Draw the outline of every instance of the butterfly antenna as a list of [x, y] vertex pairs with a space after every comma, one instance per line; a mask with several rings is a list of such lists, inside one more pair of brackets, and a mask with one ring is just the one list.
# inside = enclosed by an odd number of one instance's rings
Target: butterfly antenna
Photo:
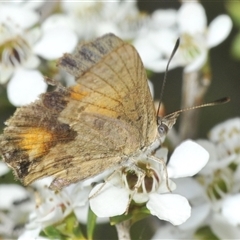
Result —
[[164, 77], [162, 85], [161, 92], [160, 96], [159, 103], [157, 111], [157, 117], [158, 119], [160, 109], [161, 101], [162, 103], [163, 94], [166, 82], [167, 76], [169, 65], [178, 48], [180, 43], [180, 38], [178, 38], [176, 42], [173, 50], [167, 64], [166, 69], [164, 76]]
[[212, 102], [207, 103], [196, 106], [190, 107], [183, 109], [177, 111], [169, 114], [166, 116], [165, 117], [167, 118], [172, 116], [173, 115], [178, 115], [183, 112], [196, 109], [205, 107], [214, 106], [222, 104], [224, 104], [230, 101], [230, 98], [229, 97], [226, 97], [219, 99]]

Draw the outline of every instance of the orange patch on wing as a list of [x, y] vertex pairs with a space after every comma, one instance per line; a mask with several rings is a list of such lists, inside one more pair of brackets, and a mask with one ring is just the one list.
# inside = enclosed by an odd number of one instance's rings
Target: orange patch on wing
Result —
[[77, 85], [70, 87], [70, 98], [74, 99], [75, 100], [80, 100], [84, 98], [84, 97], [88, 95], [88, 93], [80, 90], [81, 87], [78, 83]]
[[[84, 111], [89, 112], [102, 115], [113, 118], [118, 118], [116, 117], [120, 114], [118, 113], [113, 109], [105, 107], [106, 106], [106, 102], [105, 104], [101, 104], [101, 102], [99, 101], [97, 106], [93, 105], [89, 105], [86, 109], [86, 110]], [[110, 106], [110, 103], [109, 104]]]
[[39, 157], [45, 154], [45, 152], [49, 149], [54, 138], [54, 134], [43, 128], [37, 127], [35, 128], [29, 128], [23, 133], [20, 134], [21, 138], [21, 140], [19, 143], [19, 147], [23, 150], [27, 151], [28, 154], [30, 158], [34, 158]]

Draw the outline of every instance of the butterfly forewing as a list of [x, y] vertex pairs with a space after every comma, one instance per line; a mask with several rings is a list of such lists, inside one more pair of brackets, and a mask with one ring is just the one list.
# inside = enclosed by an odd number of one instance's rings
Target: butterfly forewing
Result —
[[66, 88], [58, 84], [53, 92], [43, 94], [39, 100], [28, 106], [18, 109], [14, 115], [7, 123], [8, 127], [4, 130], [4, 134], [1, 138], [1, 151], [5, 161], [14, 169], [17, 176], [24, 184], [28, 184], [37, 179], [44, 176], [55, 176], [55, 187], [60, 188], [71, 183], [97, 174], [120, 163], [125, 158], [140, 149], [151, 144], [155, 140], [157, 133], [156, 113], [147, 83], [146, 74], [139, 56], [134, 48], [112, 34], [108, 34], [92, 42], [80, 45], [72, 55], [66, 53], [57, 65], [76, 77], [76, 84], [70, 88]]

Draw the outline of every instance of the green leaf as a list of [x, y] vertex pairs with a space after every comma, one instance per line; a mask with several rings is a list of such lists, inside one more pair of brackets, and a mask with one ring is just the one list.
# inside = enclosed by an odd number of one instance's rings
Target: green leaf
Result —
[[154, 72], [148, 69], [144, 69], [146, 70], [147, 78], [150, 79], [153, 77], [154, 73]]
[[132, 224], [149, 216], [150, 214], [149, 210], [147, 209], [145, 205], [141, 206], [137, 205], [136, 203], [132, 203], [129, 211], [128, 214], [118, 215], [120, 216], [115, 216], [110, 218], [110, 224], [113, 225], [114, 225], [127, 220], [131, 220], [131, 224]]
[[217, 237], [212, 231], [210, 227], [206, 226], [201, 228], [195, 233], [195, 238], [199, 240], [210, 240], [208, 239], [215, 240], [219, 240], [219, 238], [217, 238]]
[[138, 211], [133, 212], [132, 224], [145, 218], [151, 215], [150, 212], [146, 207], [146, 206], [141, 207], [143, 208], [138, 209]]
[[231, 53], [234, 58], [239, 60], [240, 58], [240, 33], [238, 33], [235, 37], [231, 47]]
[[81, 230], [81, 227], [74, 213], [73, 212], [67, 216], [61, 223], [56, 226], [57, 230], [59, 230], [59, 232], [66, 237], [70, 237], [70, 239], [86, 239], [83, 234]]
[[96, 225], [96, 221], [97, 217], [91, 209], [89, 206], [88, 213], [87, 229], [87, 234], [88, 240], [89, 240], [93, 239], [93, 235]]
[[45, 235], [51, 239], [63, 239], [61, 234], [60, 231], [57, 230], [56, 227], [52, 226], [47, 226], [49, 227], [46, 227], [43, 231]]
[[240, 2], [238, 1], [227, 1], [226, 8], [229, 13], [233, 19], [236, 25], [240, 27]]
[[122, 214], [124, 215], [115, 216], [110, 218], [110, 223], [111, 225], [115, 225], [124, 221], [129, 220], [132, 218], [132, 214], [126, 214], [128, 215]]

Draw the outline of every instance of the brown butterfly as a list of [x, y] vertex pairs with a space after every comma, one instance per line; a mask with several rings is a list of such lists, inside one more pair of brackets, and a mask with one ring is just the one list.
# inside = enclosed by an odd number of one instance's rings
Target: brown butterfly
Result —
[[54, 180], [51, 185], [51, 189], [59, 189], [70, 184], [96, 175], [110, 168], [118, 168], [127, 163], [129, 159], [137, 159], [140, 155], [148, 158], [156, 148], [160, 146], [168, 131], [174, 124], [178, 115], [182, 110], [161, 118], [157, 116], [153, 101], [148, 86], [146, 73], [141, 60], [134, 47], [112, 34], [107, 34], [91, 42], [79, 45], [73, 54], [66, 54], [58, 61], [58, 67], [75, 76], [76, 84], [68, 88], [53, 80], [47, 79], [48, 84], [55, 86], [55, 90], [41, 95], [40, 99], [29, 105], [17, 109], [14, 115], [6, 122], [7, 126], [0, 138], [0, 151], [4, 160], [14, 171], [17, 178], [27, 185], [40, 178], [47, 176], [53, 176]]

